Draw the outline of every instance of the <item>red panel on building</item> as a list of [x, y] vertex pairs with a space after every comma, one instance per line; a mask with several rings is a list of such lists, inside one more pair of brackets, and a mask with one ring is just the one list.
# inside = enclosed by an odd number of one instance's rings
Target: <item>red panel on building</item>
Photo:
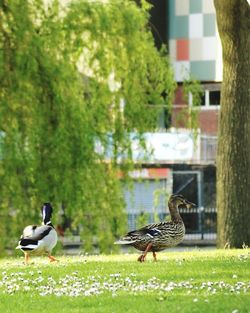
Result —
[[176, 54], [177, 61], [185, 61], [189, 60], [189, 43], [188, 39], [177, 39], [176, 46], [177, 51]]
[[148, 170], [149, 176], [150, 178], [154, 178], [158, 179], [163, 178], [167, 178], [169, 176], [170, 170], [167, 168], [149, 168]]
[[[170, 169], [168, 168], [142, 168], [144, 169], [134, 170], [129, 172], [129, 176], [132, 178], [137, 179], [165, 179], [169, 177], [170, 173]], [[121, 170], [118, 174], [119, 178], [121, 178], [124, 176], [122, 171]]]

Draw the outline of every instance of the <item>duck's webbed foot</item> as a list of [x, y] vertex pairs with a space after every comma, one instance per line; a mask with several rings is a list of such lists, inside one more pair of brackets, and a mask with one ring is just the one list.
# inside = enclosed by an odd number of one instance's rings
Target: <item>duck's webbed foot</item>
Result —
[[145, 251], [144, 252], [138, 259], [139, 262], [144, 262], [146, 258], [147, 253], [148, 253], [152, 246], [152, 243], [149, 243]]
[[153, 250], [153, 256], [155, 263], [157, 261], [156, 254]]
[[137, 260], [140, 262], [144, 262], [146, 258], [146, 255], [143, 254], [139, 256]]
[[48, 257], [51, 263], [52, 262], [58, 261], [56, 258], [50, 255]]

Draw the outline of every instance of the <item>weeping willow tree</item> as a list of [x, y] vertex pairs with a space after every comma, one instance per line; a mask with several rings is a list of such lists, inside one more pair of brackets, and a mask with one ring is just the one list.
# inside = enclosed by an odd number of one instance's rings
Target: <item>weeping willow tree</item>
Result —
[[[76, 225], [80, 225], [85, 243], [85, 249], [91, 249], [94, 236], [101, 251], [107, 251], [111, 249], [114, 236], [121, 232], [126, 223], [121, 182], [118, 178], [118, 170], [122, 169], [125, 173], [133, 167], [130, 133], [134, 132], [140, 136], [145, 131], [155, 129], [159, 112], [153, 108], [155, 103], [169, 107], [175, 86], [165, 52], [159, 53], [154, 46], [152, 35], [147, 26], [148, 17], [147, 2], [140, 8], [130, 1], [111, 1], [105, 4], [98, 2], [75, 1], [63, 7], [58, 1], [51, 1], [45, 5], [43, 1], [3, 0], [0, 4], [0, 177], [0, 209], [2, 238], [16, 238], [25, 224], [40, 222], [40, 207], [42, 203], [48, 201], [52, 202], [56, 212], [53, 217], [54, 224], [59, 223], [62, 213], [67, 215]], [[101, 148], [97, 149], [97, 142]]]

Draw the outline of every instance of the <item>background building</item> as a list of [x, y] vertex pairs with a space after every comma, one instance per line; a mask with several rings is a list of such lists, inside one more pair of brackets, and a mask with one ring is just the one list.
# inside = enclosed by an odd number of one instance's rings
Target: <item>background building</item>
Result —
[[[155, 43], [158, 48], [163, 44], [167, 45], [176, 81], [178, 85], [175, 96], [171, 121], [172, 129], [154, 134], [154, 139], [147, 138], [148, 144], [156, 143], [154, 148], [155, 156], [143, 164], [143, 168], [149, 171], [153, 168], [167, 171], [165, 177], [161, 177], [139, 174], [135, 178], [135, 188], [131, 191], [125, 190], [126, 208], [129, 214], [129, 225], [131, 229], [136, 228], [136, 219], [145, 213], [149, 214], [149, 221], [154, 221], [156, 212], [160, 218], [166, 214], [166, 193], [164, 198], [164, 192], [169, 193], [181, 193], [191, 201], [197, 203], [199, 209], [190, 214], [184, 214], [185, 223], [190, 233], [205, 231], [215, 231], [215, 188], [216, 172], [215, 163], [217, 136], [218, 115], [220, 104], [220, 93], [222, 77], [222, 54], [221, 45], [216, 24], [216, 18], [213, 0], [151, 0], [150, 2], [153, 6], [150, 12], [151, 16], [149, 24], [155, 39]], [[182, 117], [188, 106], [192, 106], [192, 94], [185, 100], [183, 94], [183, 82], [190, 77], [200, 81], [204, 92], [198, 116], [199, 128], [197, 140], [195, 141], [192, 133], [184, 128], [185, 124]], [[161, 152], [161, 158], [157, 157]]]
[[169, 53], [178, 87], [173, 105], [174, 109], [172, 117], [172, 126], [177, 127], [183, 127], [183, 123], [180, 117], [181, 111], [189, 105], [192, 105], [192, 95], [186, 102], [183, 96], [183, 81], [190, 78], [195, 78], [201, 82], [204, 92], [201, 105], [201, 110], [199, 114], [199, 126], [201, 134], [212, 135], [217, 135], [218, 113], [220, 102], [220, 95], [222, 76], [222, 49], [216, 23], [216, 15], [213, 0], [150, 0], [152, 6], [150, 24], [155, 40], [156, 46], [160, 47], [162, 43], [168, 46]]

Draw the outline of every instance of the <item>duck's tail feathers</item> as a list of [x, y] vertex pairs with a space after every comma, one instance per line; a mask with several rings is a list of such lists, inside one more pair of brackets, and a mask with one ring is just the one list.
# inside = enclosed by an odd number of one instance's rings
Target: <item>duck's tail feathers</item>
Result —
[[127, 245], [132, 244], [136, 242], [136, 240], [129, 240], [125, 239], [121, 239], [115, 242], [114, 243], [114, 244], [121, 245]]
[[19, 242], [18, 247], [17, 245], [16, 249], [20, 249], [24, 251], [30, 251], [35, 250], [39, 247], [40, 243], [40, 241], [36, 240], [28, 239], [24, 238], [26, 239], [21, 239]]

